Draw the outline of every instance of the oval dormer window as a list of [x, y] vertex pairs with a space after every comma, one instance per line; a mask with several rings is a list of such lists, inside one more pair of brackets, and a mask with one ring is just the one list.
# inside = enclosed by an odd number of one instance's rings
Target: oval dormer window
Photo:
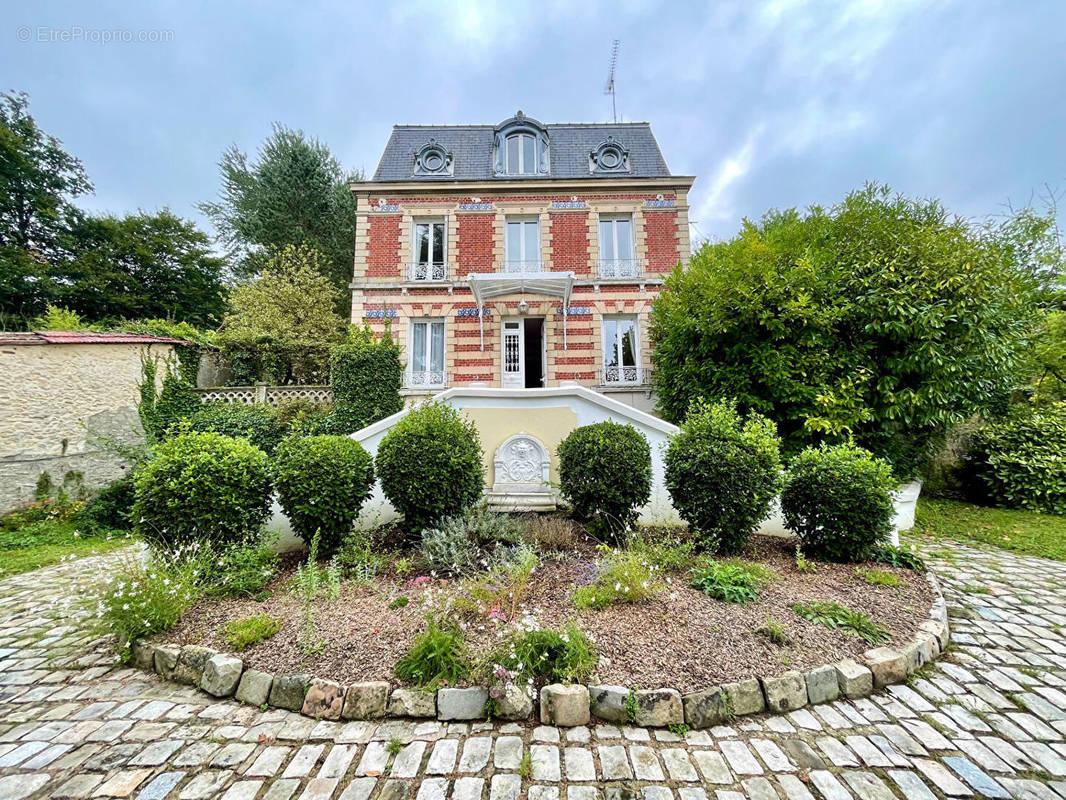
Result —
[[452, 171], [452, 156], [439, 144], [432, 139], [421, 148], [416, 155], [414, 171], [416, 175], [450, 175]]
[[629, 172], [628, 152], [619, 142], [615, 141], [612, 136], [607, 139], [590, 153], [590, 172]]

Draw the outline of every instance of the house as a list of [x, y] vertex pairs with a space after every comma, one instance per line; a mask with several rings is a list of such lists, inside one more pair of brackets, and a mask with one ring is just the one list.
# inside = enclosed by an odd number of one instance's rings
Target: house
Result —
[[651, 409], [649, 311], [667, 273], [689, 254], [687, 193], [694, 178], [671, 175], [648, 123], [544, 124], [519, 112], [497, 125], [395, 126], [372, 179], [351, 184], [357, 203], [354, 277], [352, 283], [352, 321], [383, 332], [386, 322], [405, 350], [405, 392], [420, 397], [454, 387], [549, 388], [576, 382], [643, 409]]

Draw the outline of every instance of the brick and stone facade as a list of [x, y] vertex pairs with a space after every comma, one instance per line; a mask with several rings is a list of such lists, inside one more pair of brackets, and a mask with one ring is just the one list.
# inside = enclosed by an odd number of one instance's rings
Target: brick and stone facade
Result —
[[[570, 381], [617, 394], [618, 398], [649, 408], [650, 345], [648, 335], [649, 311], [667, 273], [689, 256], [687, 192], [693, 179], [670, 175], [646, 124], [544, 126], [520, 115], [498, 126], [396, 127], [374, 179], [353, 184], [357, 207], [354, 279], [352, 283], [352, 321], [383, 332], [386, 324], [405, 350], [411, 393], [425, 393], [452, 386], [554, 387]], [[493, 166], [498, 150], [508, 147], [512, 129], [537, 135], [541, 169], [530, 174], [514, 174]], [[626, 170], [596, 171], [596, 146], [624, 149]], [[447, 173], [419, 174], [419, 150], [439, 146]], [[483, 276], [515, 276], [524, 286], [511, 292]], [[507, 321], [510, 359], [505, 376], [504, 329]], [[418, 248], [435, 237], [437, 245]], [[565, 322], [562, 304], [569, 297]]]

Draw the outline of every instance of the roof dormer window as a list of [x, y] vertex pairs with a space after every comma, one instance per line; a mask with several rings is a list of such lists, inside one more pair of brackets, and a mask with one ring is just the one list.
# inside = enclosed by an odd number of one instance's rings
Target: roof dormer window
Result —
[[432, 175], [449, 176], [453, 174], [452, 163], [452, 155], [432, 137], [415, 155], [414, 175]]
[[612, 136], [608, 136], [598, 147], [589, 154], [589, 164], [590, 172], [597, 173], [617, 173], [630, 171], [628, 151]]
[[549, 153], [547, 132], [541, 124], [519, 112], [513, 117], [496, 127], [494, 163], [494, 174], [499, 175], [529, 176], [547, 174]]

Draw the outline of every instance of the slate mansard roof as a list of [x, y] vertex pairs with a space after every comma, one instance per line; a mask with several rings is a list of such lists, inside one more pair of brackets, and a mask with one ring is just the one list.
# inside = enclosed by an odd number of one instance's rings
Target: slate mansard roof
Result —
[[[637, 178], [659, 178], [672, 177], [648, 122], [587, 124], [574, 123], [542, 124], [520, 113], [499, 125], [459, 125], [455, 126], [395, 125], [371, 182], [421, 182], [561, 179], [618, 177]], [[497, 133], [517, 121], [542, 130], [548, 141], [548, 173], [537, 175], [503, 175], [494, 173], [494, 150]], [[629, 170], [621, 173], [601, 173], [590, 170], [590, 154], [606, 141], [610, 136], [628, 152]], [[452, 171], [446, 175], [415, 175], [416, 154], [433, 139], [452, 157]]]

